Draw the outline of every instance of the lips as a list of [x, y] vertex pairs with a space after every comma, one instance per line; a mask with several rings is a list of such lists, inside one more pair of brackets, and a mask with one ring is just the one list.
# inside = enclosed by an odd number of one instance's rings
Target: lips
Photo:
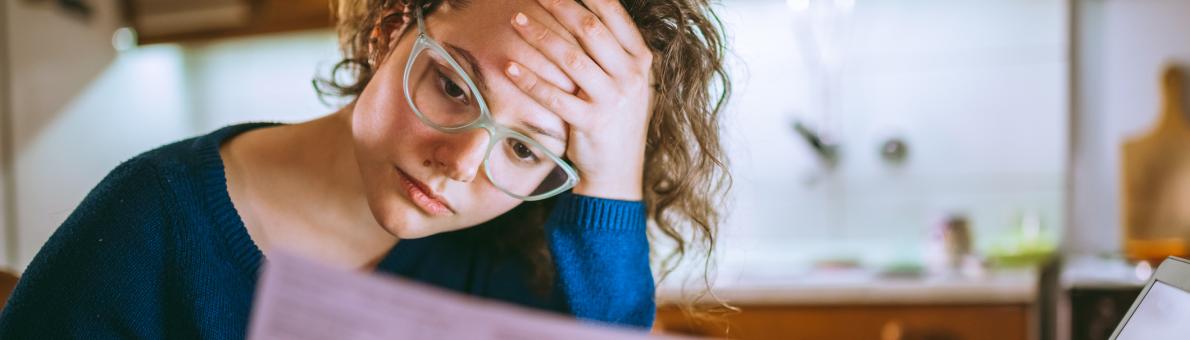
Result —
[[445, 216], [454, 214], [454, 212], [445, 199], [434, 193], [425, 184], [418, 181], [399, 169], [394, 167], [400, 178], [402, 187], [406, 192], [411, 201], [420, 209], [429, 214], [435, 216]]

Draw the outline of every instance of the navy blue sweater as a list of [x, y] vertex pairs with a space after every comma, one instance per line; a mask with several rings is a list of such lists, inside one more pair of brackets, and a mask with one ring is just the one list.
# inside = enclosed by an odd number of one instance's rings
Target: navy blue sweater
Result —
[[[262, 254], [248, 234], [227, 193], [225, 171], [218, 149], [221, 143], [236, 134], [269, 124], [232, 125], [207, 135], [167, 145], [124, 162], [97, 185], [41, 249], [24, 274], [0, 318], [0, 339], [51, 338], [172, 338], [219, 339], [244, 338]], [[381, 261], [376, 271], [390, 273], [467, 294], [575, 315], [579, 318], [648, 328], [654, 317], [654, 287], [649, 267], [644, 204], [566, 194], [559, 197], [546, 223], [546, 237], [557, 272], [554, 294], [542, 295], [529, 288], [527, 260], [493, 255], [484, 241], [467, 235], [469, 229], [400, 241]]]

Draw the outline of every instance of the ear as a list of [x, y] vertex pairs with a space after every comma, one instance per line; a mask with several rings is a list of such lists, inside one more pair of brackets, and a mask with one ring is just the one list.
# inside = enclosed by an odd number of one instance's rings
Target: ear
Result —
[[369, 55], [374, 67], [378, 67], [379, 62], [383, 60], [398, 44], [400, 36], [414, 19], [407, 5], [401, 5], [396, 8], [388, 9], [377, 18], [369, 37]]

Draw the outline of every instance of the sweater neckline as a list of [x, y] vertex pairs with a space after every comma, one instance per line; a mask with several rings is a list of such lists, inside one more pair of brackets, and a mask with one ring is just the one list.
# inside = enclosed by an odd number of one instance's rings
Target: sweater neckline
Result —
[[221, 145], [230, 138], [253, 129], [282, 125], [279, 123], [256, 122], [233, 125], [224, 127], [200, 138], [197, 144], [200, 166], [200, 174], [205, 196], [206, 211], [210, 213], [211, 221], [219, 234], [223, 239], [232, 263], [238, 268], [254, 283], [264, 257], [263, 253], [247, 232], [246, 226], [231, 200], [227, 185], [226, 171], [220, 151]]

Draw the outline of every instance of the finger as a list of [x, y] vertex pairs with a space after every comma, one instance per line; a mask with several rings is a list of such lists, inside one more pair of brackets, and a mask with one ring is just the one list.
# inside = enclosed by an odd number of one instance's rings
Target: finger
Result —
[[579, 47], [562, 39], [539, 22], [522, 13], [518, 12], [512, 20], [517, 32], [528, 42], [558, 66], [582, 89], [589, 93], [607, 93], [613, 89], [611, 78]]
[[588, 0], [584, 2], [602, 21], [607, 26], [610, 31], [620, 42], [625, 49], [634, 56], [651, 58], [651, 52], [643, 38], [641, 32], [619, 0]]
[[535, 65], [534, 71], [538, 76], [569, 93], [578, 93], [578, 85], [557, 65], [553, 63], [550, 59], [534, 48], [529, 48], [516, 48], [509, 51], [508, 60], [515, 60], [524, 65]]
[[566, 92], [541, 78], [535, 73], [522, 65], [511, 61], [504, 71], [517, 87], [549, 111], [553, 112], [573, 127], [584, 126], [581, 111], [586, 102]]
[[573, 0], [538, 0], [570, 33], [575, 36], [585, 49], [602, 68], [606, 73], [619, 77], [632, 68], [631, 56], [617, 38], [613, 36], [606, 25], [596, 15]]

